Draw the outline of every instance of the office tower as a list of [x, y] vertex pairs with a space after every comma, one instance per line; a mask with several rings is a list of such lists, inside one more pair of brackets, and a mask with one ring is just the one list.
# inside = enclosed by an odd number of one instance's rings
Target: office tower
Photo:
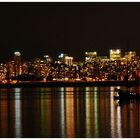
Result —
[[65, 56], [65, 60], [64, 61], [66, 65], [71, 66], [73, 65], [73, 57]]
[[110, 52], [110, 60], [115, 61], [116, 60], [120, 60], [121, 56], [121, 50], [119, 49], [111, 49]]
[[14, 52], [14, 64], [15, 72], [15, 76], [17, 76], [21, 74], [21, 53], [19, 52]]
[[58, 61], [61, 63], [64, 63], [65, 61], [65, 57], [68, 55], [66, 54], [61, 53], [58, 57]]
[[97, 52], [85, 52], [85, 62], [93, 62], [97, 56]]
[[50, 64], [52, 62], [52, 58], [48, 55], [44, 55], [44, 63], [46, 64]]
[[124, 58], [129, 61], [136, 58], [136, 52], [130, 51], [129, 52], [125, 52], [125, 54]]

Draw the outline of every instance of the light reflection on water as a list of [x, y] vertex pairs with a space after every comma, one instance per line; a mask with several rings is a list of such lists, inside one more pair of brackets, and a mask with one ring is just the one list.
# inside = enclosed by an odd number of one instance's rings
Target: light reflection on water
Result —
[[15, 95], [14, 93], [15, 97], [15, 99], [18, 95], [19, 99], [15, 100], [15, 137], [22, 137], [21, 132], [21, 107], [20, 102], [21, 104], [20, 100], [20, 96], [21, 92], [20, 94], [21, 89], [19, 88], [15, 88]]
[[61, 121], [60, 127], [61, 125], [60, 129], [61, 127], [61, 137], [64, 138], [66, 137], [65, 133], [66, 135], [65, 130], [66, 130], [65, 125], [66, 121], [65, 123], [65, 96], [64, 91], [65, 93], [65, 88], [63, 87], [61, 87], [61, 93], [60, 97], [61, 95], [60, 105], [60, 109], [61, 115], [60, 116], [61, 120], [60, 123]]
[[66, 131], [67, 137], [69, 137], [74, 138], [75, 134], [74, 127], [75, 123], [74, 125], [74, 108], [73, 104], [74, 106], [73, 92], [74, 88], [72, 87], [68, 87], [67, 89], [66, 87], [66, 92], [69, 92], [69, 94], [66, 94], [66, 125], [67, 123], [66, 127]]
[[[129, 137], [140, 137], [140, 102], [133, 101], [122, 103], [119, 107], [118, 101], [113, 100], [113, 96], [117, 93], [113, 92], [116, 87], [63, 87], [59, 88], [22, 88], [4, 89], [0, 89], [0, 137], [26, 137], [31, 138], [31, 137], [64, 138], [71, 138], [80, 137], [95, 138], [110, 137], [114, 138]], [[139, 91], [140, 88], [137, 87], [133, 89]], [[124, 87], [118, 87], [124, 89]]]

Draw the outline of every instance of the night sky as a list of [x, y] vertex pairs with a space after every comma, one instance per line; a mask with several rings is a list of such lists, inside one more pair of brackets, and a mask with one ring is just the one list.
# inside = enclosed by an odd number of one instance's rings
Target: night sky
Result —
[[109, 55], [109, 49], [118, 48], [122, 49], [122, 52], [132, 50], [136, 51], [139, 56], [140, 54], [140, 3], [94, 3], [96, 2], [88, 3], [48, 3], [49, 2], [41, 3], [2, 3], [1, 1], [0, 6], [0, 61], [8, 61], [12, 59], [14, 51], [20, 51], [22, 54], [22, 60], [29, 60], [36, 57], [43, 57], [43, 55], [48, 54], [54, 58], [61, 52], [66, 53], [78, 60], [84, 59], [84, 51], [97, 51], [99, 55]]

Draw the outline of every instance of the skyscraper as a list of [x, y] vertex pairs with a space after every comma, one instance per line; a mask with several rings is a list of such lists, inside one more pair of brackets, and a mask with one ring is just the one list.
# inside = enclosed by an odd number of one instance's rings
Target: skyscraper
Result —
[[19, 52], [14, 52], [14, 64], [15, 72], [15, 76], [17, 76], [21, 74], [21, 53]]
[[85, 62], [93, 62], [97, 56], [97, 52], [85, 52]]
[[121, 50], [119, 49], [111, 49], [110, 52], [110, 60], [115, 61], [116, 60], [120, 60], [121, 56]]
[[66, 56], [65, 59], [65, 64], [67, 64], [69, 66], [73, 65], [73, 57]]
[[136, 58], [136, 52], [132, 51], [128, 51], [130, 52], [125, 52], [125, 56], [124, 56], [127, 60], [128, 61], [129, 61]]

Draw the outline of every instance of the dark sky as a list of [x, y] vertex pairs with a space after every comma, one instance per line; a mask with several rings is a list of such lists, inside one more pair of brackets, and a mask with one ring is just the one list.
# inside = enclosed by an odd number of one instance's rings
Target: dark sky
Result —
[[140, 3], [99, 3], [92, 2], [92, 3], [51, 3], [2, 3], [1, 1], [0, 6], [0, 61], [5, 61], [12, 59], [14, 51], [20, 51], [24, 60], [42, 56], [48, 54], [53, 57], [57, 56], [61, 52], [66, 53], [78, 60], [82, 60], [84, 57], [84, 51], [97, 51], [99, 55], [108, 55], [111, 48], [120, 48], [124, 52], [128, 50], [132, 50], [136, 51], [139, 56], [140, 54]]

